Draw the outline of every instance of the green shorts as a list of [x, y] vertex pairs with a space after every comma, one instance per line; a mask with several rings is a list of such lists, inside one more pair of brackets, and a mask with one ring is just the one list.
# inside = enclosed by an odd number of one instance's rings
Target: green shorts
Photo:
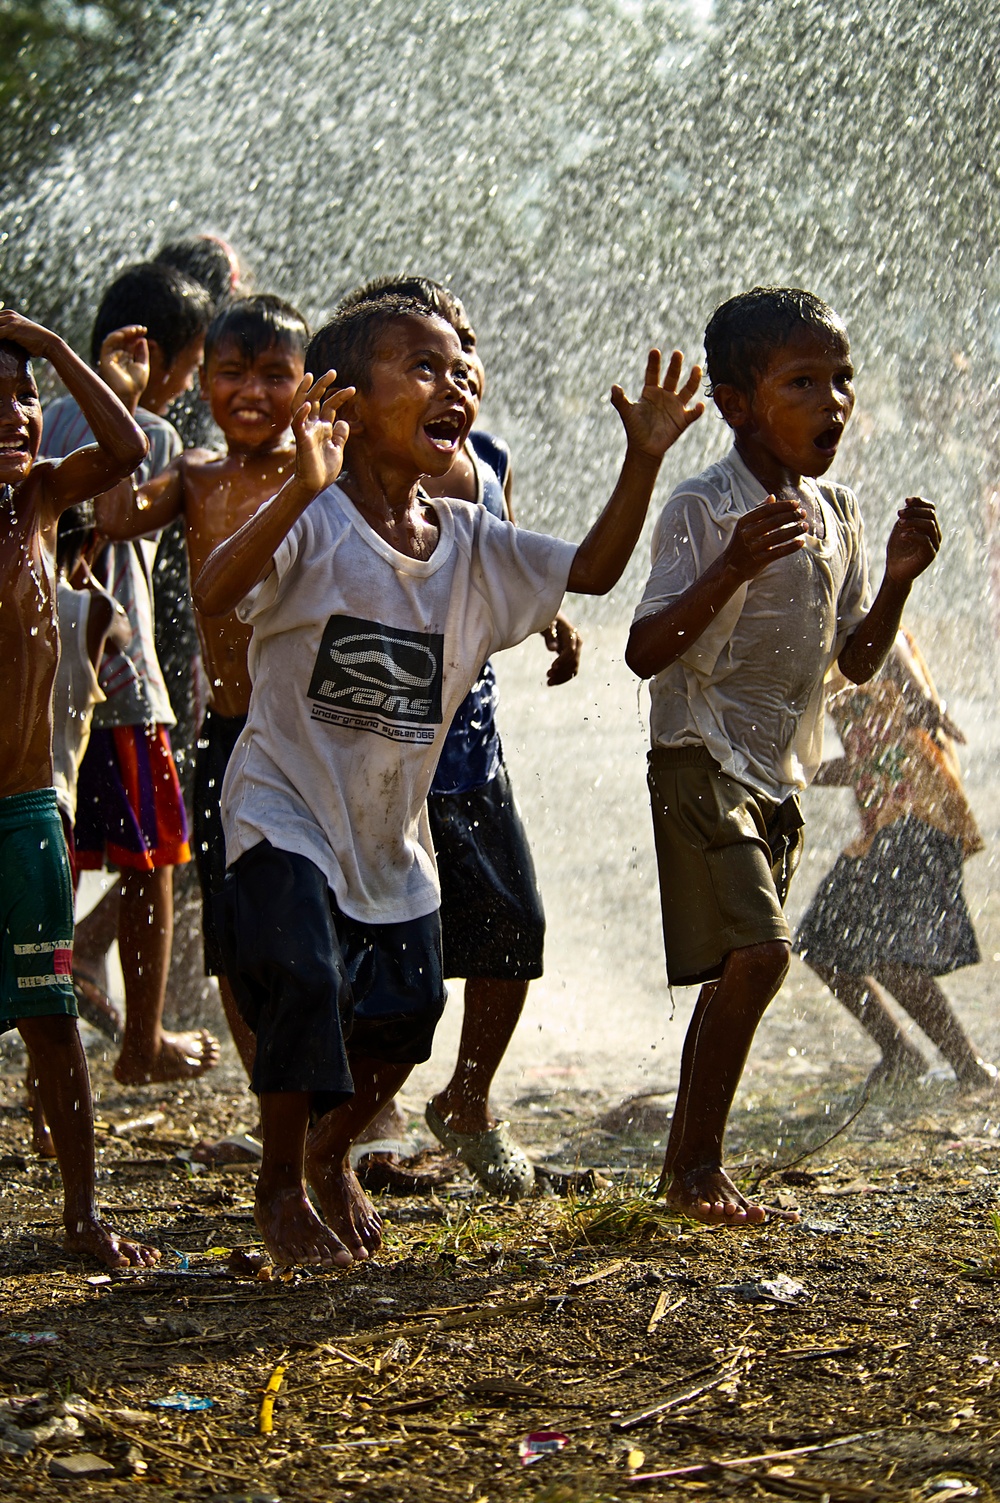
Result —
[[0, 915], [3, 931], [0, 959], [0, 1033], [15, 1026], [20, 1018], [57, 1015], [78, 1016], [72, 983], [73, 893], [64, 836], [54, 789], [45, 789], [0, 799]]
[[718, 979], [726, 956], [735, 949], [792, 937], [782, 909], [801, 852], [803, 822], [797, 797], [791, 796], [779, 804], [755, 792], [723, 772], [705, 747], [655, 748], [649, 753], [648, 780], [651, 798], [668, 978], [671, 985], [690, 985]]

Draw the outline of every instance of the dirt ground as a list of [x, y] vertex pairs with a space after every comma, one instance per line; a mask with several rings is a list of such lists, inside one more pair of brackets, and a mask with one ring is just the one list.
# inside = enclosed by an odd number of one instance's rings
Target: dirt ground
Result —
[[[830, 1080], [799, 1093], [794, 1111], [762, 1091], [733, 1117], [731, 1147], [748, 1183], [767, 1165], [766, 1197], [802, 1208], [803, 1222], [741, 1232], [701, 1229], [667, 1215], [647, 1194], [671, 1103], [656, 1096], [624, 1106], [596, 1092], [536, 1091], [514, 1103], [515, 1127], [541, 1163], [598, 1170], [597, 1186], [510, 1207], [486, 1201], [463, 1179], [431, 1199], [383, 1199], [390, 1230], [384, 1255], [347, 1273], [239, 1278], [227, 1268], [231, 1249], [255, 1246], [252, 1166], [194, 1172], [174, 1155], [199, 1135], [247, 1127], [247, 1099], [231, 1064], [222, 1081], [180, 1087], [154, 1107], [147, 1092], [116, 1087], [98, 1053], [100, 1193], [115, 1224], [156, 1241], [164, 1258], [155, 1274], [106, 1275], [59, 1250], [57, 1172], [31, 1155], [15, 1051], [0, 1058], [0, 1288], [0, 1495], [22, 1498], [363, 1500], [582, 1503], [637, 1497], [990, 1498], [1000, 1489], [1000, 1239], [996, 1211], [1000, 1100], [933, 1083], [867, 1106], [827, 1146], [817, 1146], [858, 1108], [861, 1077], [843, 1066], [830, 1112]], [[49, 1468], [82, 1451], [114, 1466], [108, 1480], [56, 1480]], [[525, 1466], [518, 1442], [540, 1430], [566, 1436], [563, 1448]], [[212, 1408], [186, 1414], [149, 1405], [178, 1391], [212, 1400]], [[263, 1388], [284, 1367], [269, 1434], [259, 1433]], [[26, 1333], [51, 1333], [52, 1341], [23, 1344]]]

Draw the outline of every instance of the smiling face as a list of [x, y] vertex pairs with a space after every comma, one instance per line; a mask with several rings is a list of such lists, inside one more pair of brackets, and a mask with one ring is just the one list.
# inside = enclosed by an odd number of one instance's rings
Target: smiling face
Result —
[[291, 342], [275, 342], [251, 358], [235, 339], [224, 339], [214, 348], [202, 373], [202, 389], [210, 404], [213, 418], [225, 435], [230, 448], [265, 450], [276, 446], [290, 426], [293, 398], [304, 373], [304, 355]]
[[380, 334], [367, 385], [351, 402], [349, 416], [354, 444], [361, 442], [377, 465], [387, 464], [417, 478], [421, 475], [439, 476], [447, 473], [469, 432], [478, 406], [473, 390], [475, 380], [455, 329], [441, 318], [404, 315], [387, 323]]
[[846, 332], [841, 336], [803, 325], [772, 356], [764, 373], [758, 376], [751, 395], [730, 386], [719, 386], [715, 394], [720, 410], [735, 432], [737, 447], [753, 472], [771, 489], [783, 480], [824, 475], [832, 463], [855, 403], [852, 365]]
[[26, 478], [38, 454], [42, 431], [42, 413], [38, 392], [27, 355], [9, 346], [0, 346], [0, 483], [16, 485]]

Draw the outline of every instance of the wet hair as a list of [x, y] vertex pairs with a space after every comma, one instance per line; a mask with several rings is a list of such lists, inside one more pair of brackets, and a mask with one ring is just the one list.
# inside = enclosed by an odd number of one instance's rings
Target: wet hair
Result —
[[31, 355], [25, 348], [13, 340], [0, 340], [0, 353], [9, 355], [25, 365], [29, 373], [32, 374]]
[[731, 385], [744, 392], [752, 391], [757, 379], [764, 374], [774, 354], [788, 343], [798, 329], [809, 328], [828, 341], [847, 344], [847, 334], [840, 316], [827, 304], [807, 291], [793, 288], [758, 286], [723, 303], [714, 312], [705, 333], [706, 364], [711, 388], [721, 384]]
[[400, 297], [420, 303], [452, 325], [458, 334], [473, 333], [471, 324], [461, 301], [445, 286], [431, 279], [416, 274], [405, 274], [397, 276], [383, 276], [369, 281], [356, 288], [342, 299], [336, 310], [338, 314], [364, 303], [376, 302], [388, 297]]
[[262, 294], [232, 301], [217, 314], [210, 324], [205, 337], [204, 356], [205, 363], [222, 344], [236, 344], [244, 358], [251, 362], [268, 349], [277, 346], [289, 348], [304, 356], [309, 340], [309, 330], [305, 318], [293, 305], [274, 295]]
[[166, 367], [171, 366], [181, 351], [207, 329], [212, 313], [212, 303], [208, 292], [200, 283], [170, 266], [155, 261], [130, 266], [114, 280], [104, 294], [96, 315], [91, 338], [91, 361], [96, 367], [104, 339], [113, 331], [131, 324], [144, 325], [149, 338], [160, 347]]
[[388, 326], [408, 317], [429, 319], [443, 317], [424, 301], [410, 297], [387, 295], [342, 306], [312, 338], [306, 356], [306, 368], [316, 377], [331, 369], [336, 370], [338, 386], [352, 385], [362, 391], [370, 389], [372, 367], [381, 335]]
[[216, 311], [239, 295], [242, 270], [236, 251], [225, 241], [215, 235], [204, 234], [165, 245], [158, 251], [154, 259], [157, 264], [165, 264], [181, 272], [205, 288]]
[[85, 501], [66, 509], [60, 516], [57, 529], [56, 557], [57, 568], [68, 575], [72, 573], [94, 532], [96, 524], [93, 501]]

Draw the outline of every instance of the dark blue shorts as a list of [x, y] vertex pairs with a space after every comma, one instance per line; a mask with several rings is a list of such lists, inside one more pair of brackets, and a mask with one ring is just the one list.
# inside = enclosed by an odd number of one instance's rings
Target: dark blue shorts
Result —
[[542, 976], [545, 920], [529, 843], [514, 799], [506, 767], [502, 762], [495, 776], [486, 784], [472, 791], [428, 796], [428, 814], [439, 870], [445, 976], [529, 981]]
[[228, 872], [216, 900], [216, 927], [226, 973], [244, 1019], [257, 1038], [252, 1090], [261, 1092], [309, 1092], [316, 1117], [334, 1108], [354, 1095], [349, 1056], [364, 1056], [393, 1063], [417, 1064], [430, 1058], [433, 1035], [445, 1002], [438, 912], [401, 923], [369, 925], [340, 913], [323, 874], [307, 857], [277, 849], [265, 840], [240, 857]]

